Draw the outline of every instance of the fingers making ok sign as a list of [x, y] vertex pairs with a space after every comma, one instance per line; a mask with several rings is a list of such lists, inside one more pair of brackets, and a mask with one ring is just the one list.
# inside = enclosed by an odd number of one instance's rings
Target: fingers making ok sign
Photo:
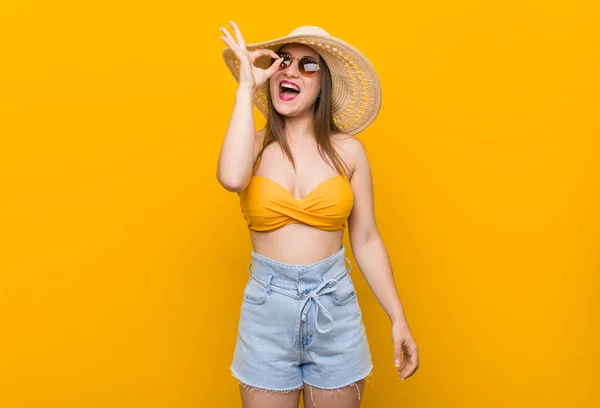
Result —
[[[273, 75], [279, 68], [283, 60], [271, 49], [261, 49], [251, 52], [247, 50], [245, 41], [236, 23], [229, 21], [234, 31], [237, 41], [234, 39], [227, 29], [223, 27], [219, 28], [224, 35], [220, 37], [236, 56], [240, 63], [240, 69], [239, 86], [248, 87], [254, 91], [265, 83], [269, 77]], [[267, 70], [254, 66], [254, 62], [261, 56], [272, 56], [275, 60]]]

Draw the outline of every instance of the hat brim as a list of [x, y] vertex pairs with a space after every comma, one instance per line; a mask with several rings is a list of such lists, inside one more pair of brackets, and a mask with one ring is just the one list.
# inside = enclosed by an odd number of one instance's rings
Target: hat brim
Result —
[[[323, 58], [330, 70], [332, 79], [332, 114], [334, 122], [341, 131], [348, 134], [354, 135], [366, 129], [375, 119], [379, 112], [381, 105], [381, 88], [378, 76], [372, 64], [359, 50], [344, 41], [333, 36], [318, 34], [302, 34], [290, 35], [269, 41], [246, 45], [249, 51], [266, 48], [276, 51], [284, 44], [297, 43], [306, 45], [314, 49]], [[254, 103], [263, 116], [268, 117], [269, 104], [267, 99], [269, 82], [268, 80], [254, 93]], [[228, 68], [236, 80], [239, 81], [240, 62], [230, 48], [224, 48], [222, 55]], [[271, 65], [271, 57], [261, 56], [255, 62], [255, 66], [265, 69]]]

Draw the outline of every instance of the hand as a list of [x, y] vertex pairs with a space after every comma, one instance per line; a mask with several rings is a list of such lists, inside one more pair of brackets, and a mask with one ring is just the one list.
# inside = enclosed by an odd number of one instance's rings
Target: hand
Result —
[[403, 380], [411, 376], [419, 367], [418, 357], [417, 353], [418, 349], [406, 322], [407, 321], [399, 321], [392, 324], [392, 338], [394, 345], [394, 358], [400, 380]]
[[[222, 27], [218, 29], [225, 35], [220, 37], [234, 53], [240, 62], [239, 86], [249, 88], [254, 91], [265, 83], [267, 79], [275, 73], [279, 68], [283, 60], [271, 49], [261, 49], [251, 52], [247, 50], [245, 42], [239, 29], [235, 22], [229, 21], [234, 30], [237, 40], [237, 44], [228, 30]], [[271, 66], [265, 70], [254, 66], [254, 63], [257, 58], [266, 55], [273, 57], [275, 60]]]

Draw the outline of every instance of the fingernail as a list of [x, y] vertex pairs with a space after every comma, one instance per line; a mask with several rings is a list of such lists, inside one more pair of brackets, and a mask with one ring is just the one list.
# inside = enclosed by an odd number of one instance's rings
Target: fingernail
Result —
[[399, 361], [397, 358], [395, 361], [395, 366], [398, 367], [399, 367]]
[[404, 377], [400, 377], [400, 380], [404, 380]]

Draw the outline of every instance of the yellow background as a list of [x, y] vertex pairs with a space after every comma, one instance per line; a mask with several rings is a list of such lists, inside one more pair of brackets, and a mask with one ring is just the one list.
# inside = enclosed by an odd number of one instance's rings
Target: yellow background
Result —
[[[395, 374], [389, 321], [356, 267], [353, 271], [374, 360], [374, 382], [366, 387], [363, 407], [599, 407], [600, 168], [598, 164], [600, 127], [600, 7], [597, 1], [505, 1], [321, 2], [63, 1], [4, 0], [0, 4], [0, 404], [1, 408], [239, 407], [238, 385], [229, 372], [251, 245], [236, 196], [222, 189], [215, 178], [217, 157], [233, 105], [236, 84], [222, 62], [218, 27], [237, 20], [249, 44], [284, 35], [299, 25], [318, 25], [362, 50], [378, 69], [383, 87], [383, 106], [377, 121], [359, 136], [366, 144], [374, 173], [377, 221], [392, 261], [399, 292], [420, 351], [421, 367], [411, 379], [400, 383]], [[257, 128], [265, 123], [257, 113]]]

